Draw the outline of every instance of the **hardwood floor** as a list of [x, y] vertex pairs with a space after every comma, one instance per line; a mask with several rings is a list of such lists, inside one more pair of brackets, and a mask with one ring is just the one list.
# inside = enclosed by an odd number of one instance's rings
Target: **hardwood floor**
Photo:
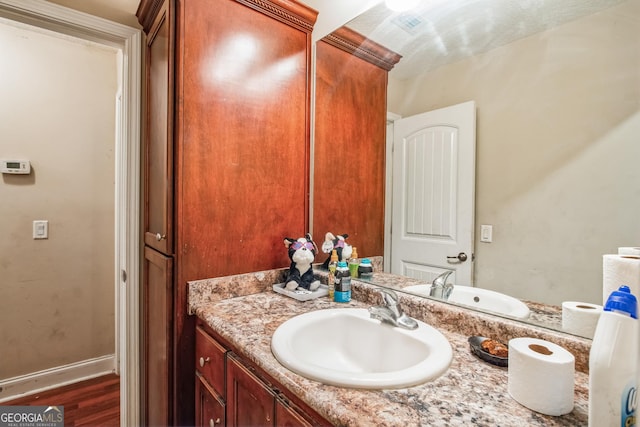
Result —
[[119, 402], [120, 394], [119, 390], [120, 384], [119, 376], [111, 374], [31, 395], [18, 398], [14, 400], [2, 403], [3, 406], [9, 405], [32, 406], [64, 406], [65, 427], [89, 426], [94, 427], [119, 427], [120, 409]]

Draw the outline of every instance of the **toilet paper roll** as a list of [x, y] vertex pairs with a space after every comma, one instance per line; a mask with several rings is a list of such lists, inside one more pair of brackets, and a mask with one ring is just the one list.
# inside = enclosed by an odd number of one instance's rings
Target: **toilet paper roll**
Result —
[[562, 303], [562, 329], [569, 333], [592, 339], [594, 334], [597, 323], [603, 308], [602, 306], [588, 303], [571, 301], [566, 301]]
[[625, 255], [640, 256], [640, 247], [619, 247], [618, 250], [618, 255]]
[[566, 414], [573, 410], [574, 402], [574, 386], [575, 358], [571, 353], [556, 344], [543, 340], [532, 338], [516, 338], [509, 341], [508, 380], [508, 393], [520, 404], [530, 409], [547, 415], [558, 416]]
[[603, 306], [611, 293], [622, 285], [628, 285], [633, 295], [640, 298], [640, 256], [611, 254], [603, 255]]

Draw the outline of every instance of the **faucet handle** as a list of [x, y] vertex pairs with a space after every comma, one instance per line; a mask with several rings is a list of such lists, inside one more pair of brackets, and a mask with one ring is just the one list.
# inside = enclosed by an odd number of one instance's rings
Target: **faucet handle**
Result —
[[383, 288], [377, 288], [376, 290], [382, 295], [384, 303], [388, 306], [395, 306], [398, 304], [399, 298], [396, 292], [393, 291], [389, 289]]

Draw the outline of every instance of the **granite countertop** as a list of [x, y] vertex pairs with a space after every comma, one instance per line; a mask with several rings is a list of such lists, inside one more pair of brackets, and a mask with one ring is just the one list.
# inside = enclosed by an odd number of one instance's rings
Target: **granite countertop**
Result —
[[[453, 350], [453, 359], [450, 367], [441, 377], [421, 385], [403, 389], [361, 390], [330, 386], [304, 378], [283, 367], [272, 355], [270, 347], [271, 336], [278, 326], [293, 316], [320, 309], [342, 307], [370, 307], [373, 296], [367, 285], [354, 281], [354, 300], [347, 304], [335, 303], [326, 298], [300, 302], [273, 292], [270, 285], [279, 281], [281, 271], [274, 271], [191, 282], [189, 294], [189, 312], [199, 317], [233, 346], [244, 357], [254, 363], [333, 424], [345, 426], [411, 426], [415, 425], [444, 426], [468, 425], [489, 426], [578, 426], [587, 424], [588, 404], [588, 376], [584, 371], [584, 361], [576, 356], [576, 373], [574, 409], [570, 414], [559, 417], [546, 416], [529, 410], [512, 399], [507, 392], [507, 369], [486, 364], [469, 351], [468, 330], [455, 325], [469, 312], [432, 301], [427, 301], [402, 294], [401, 300], [409, 314], [434, 326], [449, 340]], [[574, 353], [586, 351], [581, 342], [562, 341], [563, 337], [545, 336], [543, 332], [532, 329], [526, 334], [516, 328], [515, 333], [507, 332], [504, 326], [491, 325], [491, 316], [472, 312], [473, 317], [479, 316], [475, 327], [484, 327], [485, 337], [496, 331], [507, 336], [532, 336], [552, 339]]]

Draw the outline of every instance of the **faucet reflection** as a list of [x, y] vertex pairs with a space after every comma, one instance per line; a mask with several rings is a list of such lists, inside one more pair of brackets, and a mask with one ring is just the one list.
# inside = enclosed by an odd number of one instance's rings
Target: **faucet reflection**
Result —
[[399, 299], [397, 294], [391, 290], [382, 288], [378, 288], [377, 291], [379, 291], [383, 298], [383, 305], [379, 306], [374, 306], [369, 308], [370, 317], [381, 321], [390, 325], [412, 330], [418, 328], [418, 323], [403, 312], [399, 304]]
[[448, 278], [452, 273], [452, 271], [446, 271], [435, 278], [432, 283], [430, 290], [430, 296], [436, 298], [447, 300], [451, 294], [453, 290], [454, 285], [450, 283], [448, 285], [446, 282]]

